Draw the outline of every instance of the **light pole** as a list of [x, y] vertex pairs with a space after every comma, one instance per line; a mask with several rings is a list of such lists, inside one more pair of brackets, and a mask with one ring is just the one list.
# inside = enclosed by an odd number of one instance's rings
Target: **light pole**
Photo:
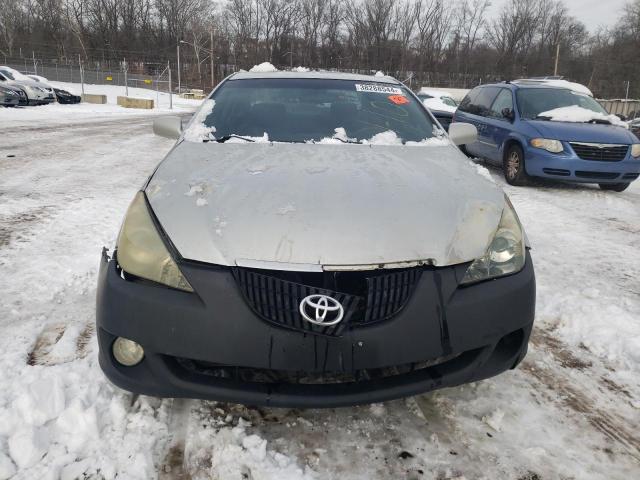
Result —
[[180, 42], [178, 42], [177, 47], [177, 63], [178, 83], [178, 95], [180, 95], [181, 91], [181, 81], [180, 62]]
[[285, 57], [286, 55], [290, 55], [290, 68], [292, 71], [293, 67], [293, 51], [290, 51], [283, 54], [282, 57]]
[[[213, 41], [213, 31], [211, 31], [211, 50], [207, 49], [203, 47], [197, 46], [192, 43], [182, 40], [181, 39], [180, 43], [189, 45], [193, 47], [194, 49], [198, 49], [202, 50], [210, 56], [211, 62], [212, 89], [214, 86], [214, 64]], [[207, 59], [205, 58], [203, 62]]]

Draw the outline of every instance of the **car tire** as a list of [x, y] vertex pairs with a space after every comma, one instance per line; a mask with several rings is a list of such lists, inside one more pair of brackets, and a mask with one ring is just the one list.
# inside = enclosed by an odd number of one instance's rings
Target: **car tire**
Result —
[[524, 152], [520, 145], [514, 144], [509, 146], [504, 157], [503, 164], [503, 171], [505, 179], [510, 185], [519, 186], [526, 186], [529, 182], [529, 177], [526, 172], [525, 165]]
[[600, 189], [607, 191], [622, 192], [628, 188], [630, 184], [631, 183], [617, 183], [613, 184], [599, 184]]

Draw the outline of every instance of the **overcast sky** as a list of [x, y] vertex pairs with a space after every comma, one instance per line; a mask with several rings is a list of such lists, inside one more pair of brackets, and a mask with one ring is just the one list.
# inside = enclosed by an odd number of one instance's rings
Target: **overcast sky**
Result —
[[[624, 6], [628, 0], [564, 0], [572, 15], [584, 23], [592, 33], [600, 26], [604, 26], [608, 27], [614, 25], [618, 19], [622, 14]], [[490, 16], [495, 18], [506, 0], [493, 0], [491, 9]]]

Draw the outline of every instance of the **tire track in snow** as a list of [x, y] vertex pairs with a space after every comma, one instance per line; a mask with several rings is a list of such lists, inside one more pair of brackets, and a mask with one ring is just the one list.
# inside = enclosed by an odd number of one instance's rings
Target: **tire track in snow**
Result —
[[[533, 365], [525, 359], [521, 366], [522, 370], [526, 372], [558, 395], [558, 400], [564, 407], [568, 408], [586, 419], [592, 427], [623, 448], [630, 456], [640, 463], [640, 436], [627, 430], [628, 421], [602, 409], [596, 406], [596, 400], [589, 395], [588, 388], [575, 386], [574, 382], [562, 369], [570, 369], [575, 372], [580, 372], [591, 367], [591, 363], [586, 363], [578, 358], [547, 332], [541, 331], [535, 331], [531, 340], [532, 344], [552, 355], [554, 361], [563, 368], [551, 368], [539, 364]], [[616, 393], [615, 389], [611, 389], [611, 382], [604, 378], [597, 378], [599, 382], [605, 387], [604, 391]], [[592, 372], [584, 372], [585, 377]], [[619, 400], [619, 395], [613, 400]]]
[[167, 452], [160, 466], [158, 474], [158, 480], [191, 480], [191, 476], [185, 464], [185, 452], [189, 419], [192, 407], [194, 401], [180, 398], [173, 399], [169, 423], [169, 430], [171, 437], [169, 443]]
[[36, 339], [34, 345], [28, 355], [26, 363], [31, 366], [40, 365], [49, 365], [51, 364], [48, 357], [52, 349], [55, 345], [62, 337], [67, 327], [67, 324], [57, 323], [53, 323], [45, 326]]

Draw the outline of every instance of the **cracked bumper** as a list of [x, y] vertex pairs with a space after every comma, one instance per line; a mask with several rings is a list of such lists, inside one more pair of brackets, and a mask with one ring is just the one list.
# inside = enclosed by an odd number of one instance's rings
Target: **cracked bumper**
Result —
[[[97, 324], [101, 366], [107, 377], [117, 386], [133, 392], [162, 397], [189, 397], [279, 407], [332, 407], [384, 401], [488, 378], [516, 366], [525, 355], [534, 317], [535, 303], [535, 279], [531, 259], [528, 254], [525, 268], [515, 275], [463, 288], [457, 286], [466, 269], [465, 265], [438, 269], [438, 281], [428, 272], [424, 272], [407, 306], [392, 319], [372, 325], [353, 328], [340, 337], [325, 337], [287, 330], [263, 321], [246, 304], [229, 268], [186, 264], [179, 266], [197, 293], [186, 293], [147, 283], [136, 283], [121, 278], [115, 261], [103, 254], [100, 269], [97, 302]], [[447, 361], [395, 375], [329, 384], [250, 382], [232, 377], [211, 376], [204, 370], [186, 368], [184, 361], [291, 373], [302, 372], [311, 374], [338, 373], [352, 374], [428, 362], [439, 358]], [[118, 335], [142, 344], [146, 357], [135, 367], [122, 367], [113, 358], [110, 347]]]

